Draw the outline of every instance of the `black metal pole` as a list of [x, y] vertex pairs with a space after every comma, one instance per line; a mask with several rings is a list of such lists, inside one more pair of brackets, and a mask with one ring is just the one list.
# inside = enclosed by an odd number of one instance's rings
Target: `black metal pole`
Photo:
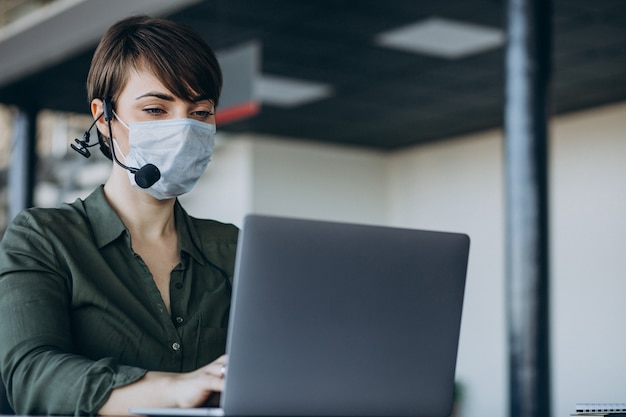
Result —
[[550, 385], [548, 201], [548, 95], [551, 47], [551, 0], [507, 0], [506, 94], [505, 117], [505, 147], [507, 222], [507, 295], [509, 370], [509, 412], [511, 417], [547, 417], [551, 415]]
[[35, 180], [36, 154], [36, 121], [37, 111], [31, 110], [17, 109], [13, 118], [13, 137], [11, 149], [11, 161], [8, 173], [8, 184], [9, 220], [13, 219], [20, 211], [33, 206], [33, 200]]

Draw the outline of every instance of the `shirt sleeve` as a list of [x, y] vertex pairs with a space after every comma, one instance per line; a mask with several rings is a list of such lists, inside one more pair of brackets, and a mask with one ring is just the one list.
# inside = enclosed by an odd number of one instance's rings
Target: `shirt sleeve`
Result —
[[72, 332], [71, 311], [72, 283], [57, 258], [68, 254], [58, 253], [53, 236], [47, 235], [45, 225], [35, 220], [30, 213], [26, 212], [19, 215], [8, 228], [0, 245], [0, 315], [2, 322], [0, 329], [0, 373], [4, 381], [10, 403], [18, 414], [43, 415], [59, 414], [70, 415], [94, 415], [108, 398], [112, 390], [140, 379], [147, 372], [140, 368], [124, 366], [109, 357], [95, 361], [75, 354]]

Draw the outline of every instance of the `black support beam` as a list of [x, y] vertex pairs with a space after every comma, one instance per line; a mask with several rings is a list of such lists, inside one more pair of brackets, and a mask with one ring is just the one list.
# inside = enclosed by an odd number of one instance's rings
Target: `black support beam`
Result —
[[13, 219], [20, 211], [33, 206], [33, 200], [36, 172], [36, 124], [37, 110], [16, 109], [13, 118], [13, 135], [12, 139], [10, 163], [8, 174], [8, 210], [9, 220]]
[[551, 52], [551, 0], [507, 0], [507, 40], [505, 70], [505, 153], [506, 187], [507, 296], [509, 367], [509, 412], [511, 417], [547, 417], [551, 415], [550, 384], [549, 300], [548, 181], [548, 98]]

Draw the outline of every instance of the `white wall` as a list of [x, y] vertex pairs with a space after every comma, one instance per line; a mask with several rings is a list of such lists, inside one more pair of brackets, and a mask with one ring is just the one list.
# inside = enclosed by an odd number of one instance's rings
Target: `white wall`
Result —
[[364, 223], [380, 223], [385, 217], [385, 159], [381, 153], [338, 146], [321, 146], [307, 142], [289, 142], [265, 138], [255, 141], [254, 167], [253, 208], [255, 212], [272, 214]]
[[[255, 212], [466, 232], [472, 239], [457, 372], [465, 391], [461, 412], [463, 417], [502, 416], [508, 414], [504, 282], [503, 139], [500, 131], [495, 130], [389, 153], [253, 136], [226, 136], [205, 177], [183, 203], [192, 214], [239, 223], [246, 212]], [[551, 153], [551, 228], [552, 274], [551, 278], [553, 406], [555, 416], [570, 415], [576, 402], [595, 401], [626, 401], [626, 334], [619, 326], [626, 315], [626, 260], [623, 242], [626, 234], [626, 102], [555, 119], [552, 124]]]
[[552, 289], [554, 393], [557, 406], [586, 401], [626, 401], [626, 332], [623, 325], [626, 309], [626, 103], [561, 118], [554, 126], [552, 146], [552, 256], [553, 285]]
[[469, 234], [471, 242], [456, 379], [462, 384], [463, 393], [462, 406], [463, 416], [506, 416], [506, 354], [504, 342], [505, 319], [504, 300], [504, 243], [502, 141], [500, 132], [493, 131], [485, 133], [397, 152], [390, 159], [391, 208], [389, 214], [391, 223], [400, 226], [463, 232]]
[[322, 146], [310, 142], [289, 140], [251, 135], [234, 135], [221, 134], [214, 156], [207, 171], [190, 194], [181, 197], [181, 202], [190, 214], [217, 219], [241, 225], [244, 215], [252, 212], [258, 213], [365, 223], [379, 223], [385, 219], [385, 159], [383, 154], [367, 150], [328, 145]]

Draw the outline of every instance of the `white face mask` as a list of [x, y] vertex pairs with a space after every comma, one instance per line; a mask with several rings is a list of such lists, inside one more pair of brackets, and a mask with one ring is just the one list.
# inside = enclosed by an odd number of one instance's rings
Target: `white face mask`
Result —
[[189, 192], [194, 186], [207, 167], [213, 153], [214, 143], [215, 125], [186, 118], [139, 122], [132, 122], [129, 127], [116, 115], [118, 121], [129, 130], [129, 142], [130, 150], [128, 154], [124, 156], [125, 164], [134, 167], [142, 167], [149, 163], [155, 165], [161, 173], [161, 178], [149, 188], [143, 189], [136, 184], [134, 174], [128, 172], [129, 178], [132, 185], [139, 188], [160, 200], [176, 197]]

